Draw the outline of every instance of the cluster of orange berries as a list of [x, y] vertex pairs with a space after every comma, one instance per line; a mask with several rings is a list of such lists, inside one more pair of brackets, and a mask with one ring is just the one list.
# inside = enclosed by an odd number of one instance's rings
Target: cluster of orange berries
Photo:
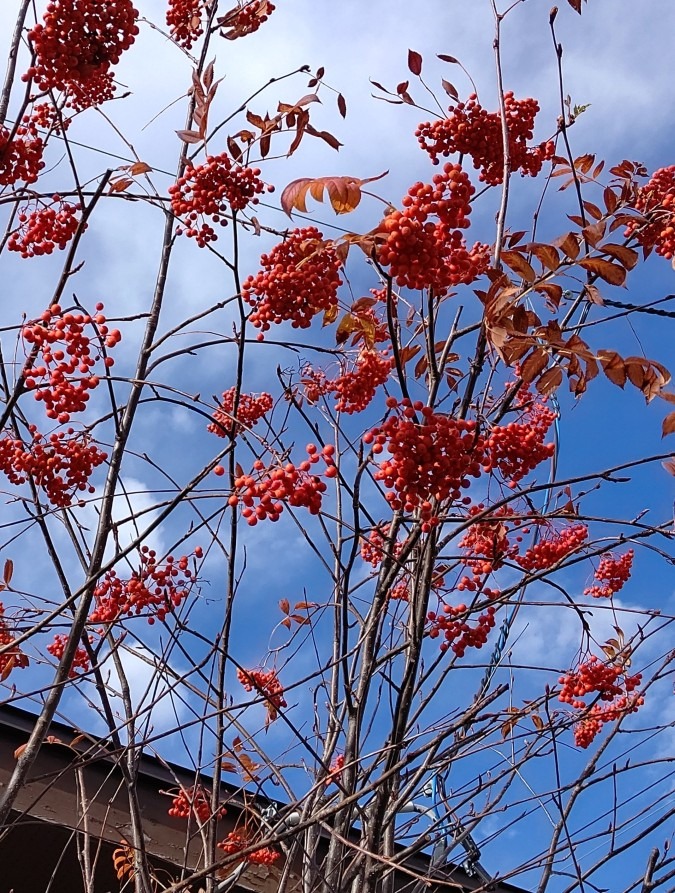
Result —
[[581, 698], [594, 694], [598, 695], [600, 700], [609, 703], [604, 705], [594, 704], [581, 720], [575, 725], [575, 744], [586, 749], [600, 731], [604, 723], [615, 721], [628, 713], [635, 712], [644, 702], [643, 697], [636, 692], [642, 681], [642, 674], [626, 675], [621, 661], [609, 662], [603, 661], [592, 655], [588, 660], [579, 665], [576, 671], [571, 671], [558, 679], [562, 687], [558, 697], [561, 702], [569, 704], [577, 710], [587, 710], [587, 705]]
[[[231, 831], [224, 839], [217, 844], [218, 848], [231, 855], [240, 852], [251, 845], [252, 841], [247, 833], [235, 831]], [[246, 861], [252, 864], [267, 865], [275, 865], [281, 858], [281, 853], [275, 849], [268, 847], [263, 847], [245, 855]]]
[[205, 222], [204, 218], [210, 218], [212, 223], [227, 226], [227, 213], [242, 210], [250, 204], [257, 204], [259, 194], [273, 191], [273, 186], [267, 186], [259, 177], [261, 170], [234, 164], [227, 153], [216, 156], [208, 156], [203, 164], [196, 166], [188, 166], [183, 175], [168, 189], [174, 215], [185, 223], [184, 233], [189, 237], [195, 238], [199, 246], [203, 247], [217, 240], [217, 235], [213, 227]]
[[[476, 169], [480, 171], [479, 179], [491, 185], [502, 183], [504, 164], [502, 122], [500, 112], [488, 113], [478, 102], [476, 94], [471, 94], [467, 102], [450, 107], [448, 118], [434, 122], [421, 123], [416, 132], [421, 148], [429, 154], [433, 163], [439, 163], [438, 157], [457, 153], [470, 156]], [[554, 144], [550, 141], [529, 148], [527, 144], [533, 136], [535, 118], [539, 110], [539, 104], [532, 97], [518, 101], [511, 91], [504, 94], [505, 113], [509, 139], [509, 154], [511, 170], [535, 176], [539, 173], [544, 161], [552, 157], [554, 153]]]
[[54, 206], [38, 207], [31, 211], [26, 206], [17, 215], [20, 226], [10, 235], [7, 246], [10, 251], [19, 252], [23, 258], [52, 254], [55, 248], [64, 249], [74, 236], [79, 226], [78, 212], [82, 209], [78, 203], [74, 205], [60, 200], [58, 195], [53, 196]]
[[264, 392], [258, 395], [240, 394], [235, 418], [234, 413], [236, 392], [236, 388], [232, 387], [223, 393], [221, 406], [213, 413], [214, 422], [207, 426], [208, 430], [221, 438], [231, 434], [235, 436], [242, 431], [250, 429], [273, 408], [273, 399], [271, 395]]
[[330, 385], [330, 389], [337, 397], [335, 410], [351, 414], [361, 412], [366, 409], [374, 397], [377, 389], [387, 381], [394, 366], [394, 359], [385, 351], [379, 351], [370, 349], [361, 350], [353, 369], [346, 371], [335, 379]]
[[[26, 365], [23, 374], [26, 388], [32, 390], [36, 399], [44, 403], [47, 417], [62, 423], [67, 423], [72, 413], [84, 411], [91, 391], [98, 386], [100, 378], [91, 371], [101, 355], [101, 341], [106, 348], [114, 348], [121, 339], [120, 331], [107, 326], [102, 303], [97, 303], [94, 317], [86, 313], [74, 312], [63, 313], [61, 306], [55, 303], [42, 314], [39, 320], [23, 327], [22, 334], [25, 343], [38, 350], [42, 360], [42, 365]], [[112, 357], [105, 357], [103, 361], [107, 369], [115, 365]], [[95, 337], [89, 337], [85, 332], [87, 326], [94, 327]]]
[[0, 126], [0, 186], [11, 186], [20, 181], [26, 184], [32, 184], [37, 180], [40, 172], [45, 166], [43, 159], [44, 143], [32, 123], [28, 122], [19, 126], [13, 136], [6, 128]]
[[324, 782], [325, 786], [328, 786], [339, 781], [341, 778], [344, 765], [345, 759], [343, 754], [338, 754], [330, 765], [328, 774]]
[[601, 585], [595, 584], [584, 589], [584, 595], [590, 595], [594, 598], [610, 598], [617, 592], [621, 590], [631, 574], [634, 550], [630, 549], [621, 556], [615, 556], [611, 554], [605, 555], [601, 558], [599, 565], [594, 574], [595, 579], [599, 581]]
[[374, 454], [380, 453], [386, 448], [391, 457], [381, 461], [374, 475], [389, 491], [385, 497], [393, 509], [408, 512], [419, 510], [423, 530], [427, 531], [439, 521], [431, 501], [459, 500], [463, 489], [470, 487], [470, 477], [479, 478], [484, 454], [484, 447], [475, 423], [436, 412], [419, 402], [411, 403], [407, 398], [399, 403], [395, 397], [389, 397], [386, 402], [392, 413], [382, 425], [364, 436], [364, 443], [371, 443]]
[[29, 658], [18, 646], [8, 647], [13, 645], [15, 638], [11, 631], [4, 615], [5, 611], [3, 603], [0, 601], [0, 648], [7, 648], [0, 653], [0, 678], [4, 680], [14, 668], [25, 668], [29, 666]]
[[[231, 507], [243, 503], [242, 516], [250, 526], [254, 526], [260, 521], [268, 519], [274, 522], [278, 520], [285, 503], [293, 507], [306, 507], [311, 514], [318, 514], [321, 509], [323, 495], [328, 487], [316, 474], [310, 474], [312, 466], [323, 459], [327, 467], [325, 473], [326, 477], [335, 477], [337, 472], [334, 462], [334, 447], [328, 444], [319, 452], [315, 445], [309, 443], [307, 447], [308, 459], [296, 466], [290, 462], [277, 467], [267, 468], [261, 460], [255, 460], [253, 470], [259, 474], [257, 478], [252, 475], [243, 475], [234, 480], [235, 491], [228, 500]], [[217, 466], [214, 472], [222, 474], [224, 470], [221, 466]]]
[[197, 41], [203, 32], [202, 16], [206, 6], [206, 0], [169, 0], [166, 16], [166, 21], [172, 38], [179, 45], [188, 50], [192, 47], [193, 43]]
[[[173, 798], [171, 806], [168, 810], [168, 815], [177, 818], [186, 819], [193, 816], [197, 818], [198, 822], [203, 825], [210, 820], [212, 814], [210, 801], [203, 785], [196, 785], [186, 789], [181, 787], [177, 795]], [[226, 814], [226, 807], [219, 807], [216, 813], [218, 819]]]
[[675, 256], [675, 165], [656, 170], [647, 184], [639, 189], [634, 208], [643, 215], [643, 221], [639, 220], [631, 221], [626, 228], [626, 236], [635, 235], [639, 244], [648, 249], [654, 248], [658, 254], [669, 260]]
[[34, 79], [41, 91], [60, 90], [68, 94], [68, 105], [81, 110], [113, 98], [115, 89], [111, 67], [117, 64], [123, 52], [133, 44], [139, 31], [136, 21], [139, 15], [130, 0], [51, 0], [46, 9], [43, 24], [36, 24], [28, 35], [35, 54], [35, 62], [24, 75], [24, 80]]
[[588, 537], [588, 529], [586, 525], [581, 523], [571, 525], [560, 530], [551, 529], [539, 542], [528, 548], [524, 555], [516, 556], [516, 561], [525, 571], [530, 572], [548, 569], [581, 547]]
[[240, 37], [256, 32], [268, 19], [276, 7], [268, 0], [249, 0], [244, 6], [237, 10], [232, 10], [231, 14], [227, 15], [219, 22], [232, 30], [227, 35], [233, 37]]
[[[371, 529], [367, 537], [362, 538], [360, 544], [360, 553], [363, 560], [375, 567], [379, 566], [388, 550], [389, 546], [389, 524], [379, 525]], [[399, 541], [393, 545], [392, 554], [395, 559], [399, 556], [405, 544]]]
[[466, 618], [468, 607], [464, 604], [453, 606], [445, 604], [443, 608], [443, 613], [429, 612], [427, 618], [431, 625], [429, 631], [430, 638], [436, 639], [442, 632], [444, 639], [440, 646], [441, 652], [451, 649], [458, 658], [463, 657], [467, 648], [472, 647], [479, 649], [485, 645], [495, 624], [496, 607], [490, 604], [477, 618], [475, 625], [471, 626]]
[[101, 452], [86, 434], [76, 434], [72, 428], [59, 432], [55, 432], [46, 437], [40, 434], [35, 425], [28, 427], [33, 441], [28, 446], [9, 435], [0, 439], [0, 469], [14, 485], [22, 484], [29, 478], [44, 491], [49, 502], [58, 509], [71, 506], [76, 493], [86, 491], [93, 493], [96, 489], [88, 483], [94, 469], [102, 464], [107, 458], [107, 454]]
[[256, 327], [261, 329], [260, 339], [272, 324], [290, 321], [293, 328], [308, 328], [317, 313], [328, 311], [337, 306], [337, 291], [341, 281], [338, 274], [340, 261], [332, 244], [324, 241], [322, 233], [313, 226], [291, 231], [283, 242], [261, 257], [262, 270], [244, 282], [242, 290], [242, 298], [254, 308], [248, 320]]
[[277, 718], [279, 709], [288, 706], [284, 696], [284, 689], [274, 669], [267, 671], [260, 669], [247, 670], [237, 669], [237, 679], [247, 692], [255, 691], [265, 697], [269, 723]]
[[382, 265], [390, 267], [390, 273], [398, 286], [414, 289], [432, 288], [440, 294], [452, 286], [472, 282], [487, 269], [489, 262], [489, 248], [478, 244], [468, 251], [461, 230], [469, 226], [470, 203], [474, 190], [468, 176], [459, 165], [445, 164], [443, 172], [433, 177], [433, 185], [419, 182], [411, 186], [403, 201], [403, 211], [394, 210], [385, 217], [380, 226], [380, 230], [385, 239], [379, 250], [378, 260]]
[[531, 405], [523, 421], [509, 423], [503, 426], [497, 426], [491, 432], [486, 444], [488, 461], [483, 468], [487, 472], [497, 469], [511, 488], [515, 488], [520, 481], [540, 464], [551, 457], [555, 451], [555, 443], [544, 443], [549, 430], [558, 415], [542, 403], [537, 401]]
[[636, 712], [644, 703], [644, 699], [639, 693], [628, 696], [621, 696], [617, 698], [610, 704], [594, 704], [587, 713], [574, 727], [574, 739], [577, 746], [584, 749], [588, 747], [602, 730], [602, 726], [606, 723], [615, 722], [624, 716]]
[[[163, 621], [168, 613], [178, 608], [187, 597], [196, 577], [189, 565], [189, 556], [182, 556], [177, 560], [169, 554], [162, 565], [158, 563], [155, 551], [144, 545], [139, 552], [140, 570], [134, 571], [128, 580], [120, 579], [114, 569], [109, 569], [94, 591], [96, 606], [88, 618], [90, 622], [112, 623], [123, 615], [137, 615], [146, 610], [150, 611], [147, 618], [149, 624], [154, 624], [155, 620]], [[193, 553], [199, 559], [203, 553], [201, 547], [196, 547]]]
[[[78, 646], [75, 653], [70, 667], [68, 673], [69, 678], [76, 678], [78, 674], [77, 671], [87, 672], [90, 668], [90, 663], [89, 656], [86, 650], [83, 646]], [[63, 656], [68, 638], [66, 634], [57, 634], [52, 642], [46, 646], [47, 651], [54, 656], [57, 660], [61, 660]]]
[[[462, 559], [462, 563], [473, 570], [474, 582], [478, 583], [483, 576], [501, 568], [506, 560], [513, 559], [518, 551], [518, 546], [510, 543], [508, 522], [519, 527], [519, 522], [510, 506], [501, 506], [488, 517], [471, 525], [459, 543], [459, 547], [467, 553]], [[470, 507], [468, 514], [471, 518], [485, 511], [485, 505], [481, 503]], [[516, 541], [521, 542], [522, 537], [518, 536]]]

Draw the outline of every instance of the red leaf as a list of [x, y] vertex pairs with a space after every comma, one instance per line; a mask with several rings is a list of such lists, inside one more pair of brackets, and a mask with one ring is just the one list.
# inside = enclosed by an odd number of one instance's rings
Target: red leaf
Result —
[[422, 56], [415, 51], [409, 49], [408, 54], [408, 65], [409, 69], [414, 75], [419, 76], [422, 70]]

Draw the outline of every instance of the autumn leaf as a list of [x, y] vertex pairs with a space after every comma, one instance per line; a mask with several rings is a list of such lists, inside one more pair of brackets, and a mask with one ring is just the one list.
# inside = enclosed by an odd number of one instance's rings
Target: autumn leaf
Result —
[[503, 251], [500, 256], [501, 260], [511, 269], [524, 280], [529, 283], [533, 282], [537, 278], [534, 270], [522, 254], [516, 251]]
[[422, 56], [414, 50], [409, 49], [408, 54], [408, 68], [414, 75], [419, 76], [422, 70]]
[[280, 201], [283, 209], [290, 217], [294, 209], [307, 214], [306, 198], [308, 194], [319, 202], [323, 201], [325, 192], [334, 211], [338, 214], [343, 214], [351, 212], [359, 205], [362, 195], [361, 188], [364, 184], [376, 181], [388, 174], [388, 170], [375, 177], [363, 179], [346, 176], [330, 176], [318, 178], [301, 178], [292, 182], [284, 189]]
[[664, 418], [662, 425], [662, 437], [664, 437], [675, 432], [675, 412], [672, 412]]
[[584, 258], [578, 262], [581, 267], [598, 276], [605, 281], [615, 286], [619, 286], [624, 284], [626, 277], [626, 271], [623, 267], [600, 258]]

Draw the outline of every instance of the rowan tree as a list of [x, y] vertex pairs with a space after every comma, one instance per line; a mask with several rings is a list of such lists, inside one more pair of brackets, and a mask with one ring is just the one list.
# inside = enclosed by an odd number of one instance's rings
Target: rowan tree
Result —
[[[256, 41], [283, 28], [289, 4], [257, 0], [169, 0], [164, 4], [127, 0], [15, 0], [0, 110], [1, 263], [12, 294], [3, 306], [0, 450], [4, 576], [0, 621], [1, 702], [31, 709], [36, 721], [0, 801], [2, 835], [54, 718], [65, 715], [94, 741], [111, 740], [126, 783], [132, 834], [120, 844], [118, 876], [138, 891], [223, 890], [255, 864], [269, 867], [283, 892], [300, 877], [306, 893], [393, 890], [393, 870], [414, 853], [428, 852], [430, 872], [460, 862], [483, 891], [498, 877], [541, 892], [666, 888], [675, 873], [667, 844], [672, 822], [669, 740], [673, 615], [662, 571], [672, 565], [672, 513], [664, 496], [675, 470], [666, 438], [675, 428], [668, 356], [650, 351], [670, 341], [671, 293], [644, 284], [666, 282], [675, 246], [675, 158], [662, 157], [654, 168], [635, 160], [632, 142], [603, 159], [592, 144], [595, 109], [567, 96], [566, 50], [602, 3], [573, 0], [549, 11], [534, 2], [480, 3], [487, 70], [470, 71], [449, 33], [394, 60], [355, 96], [316, 60], [281, 71]], [[145, 851], [136, 775], [141, 752], [193, 768], [196, 784], [170, 792], [166, 819], [198, 828], [200, 855], [172, 878], [156, 873]], [[395, 139], [348, 128], [352, 110], [380, 101], [395, 107]], [[548, 48], [549, 68], [513, 77], [513, 50], [524, 27]], [[224, 833], [223, 777], [244, 805], [245, 823]], [[351, 139], [360, 144], [368, 169], [344, 172], [337, 151]], [[261, 61], [259, 83], [240, 97], [246, 55]], [[328, 37], [318, 20], [309, 24], [318, 57]], [[360, 27], [358, 10], [344, 9], [344, 35]], [[407, 141], [416, 160], [409, 165], [396, 150]]]

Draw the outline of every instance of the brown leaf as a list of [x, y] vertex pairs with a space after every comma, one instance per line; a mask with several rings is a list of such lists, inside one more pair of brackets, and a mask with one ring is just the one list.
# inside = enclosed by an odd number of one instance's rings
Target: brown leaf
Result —
[[610, 187], [606, 187], [604, 191], [603, 196], [604, 202], [607, 210], [610, 214], [614, 212], [618, 205], [619, 200], [614, 190]]
[[460, 64], [458, 59], [453, 56], [446, 54], [437, 54], [437, 58], [448, 63], [455, 64]]
[[603, 213], [598, 206], [589, 201], [583, 201], [583, 207], [591, 217], [598, 221], [602, 219]]
[[617, 286], [623, 285], [626, 278], [626, 270], [621, 266], [599, 258], [591, 258], [587, 257], [578, 262], [580, 266], [597, 276], [611, 284]]
[[338, 305], [335, 304], [325, 311], [323, 318], [322, 326], [324, 327], [334, 322], [337, 318], [339, 311]]
[[580, 248], [579, 247], [579, 243], [577, 238], [573, 233], [568, 233], [558, 241], [558, 244], [561, 249], [571, 260], [575, 260], [578, 256]]
[[283, 613], [287, 615], [289, 614], [290, 606], [289, 600], [284, 598], [279, 600], [278, 604], [280, 609]]
[[554, 272], [560, 265], [560, 257], [558, 252], [554, 246], [542, 243], [532, 243], [527, 247], [537, 259], [541, 262], [543, 266]]
[[606, 221], [600, 220], [592, 224], [583, 227], [582, 234], [588, 243], [595, 248], [602, 238], [604, 238], [606, 230]]
[[280, 202], [283, 209], [290, 217], [293, 210], [297, 210], [303, 213], [307, 213], [306, 199], [308, 192], [318, 201], [323, 201], [323, 195], [325, 191], [334, 210], [337, 214], [349, 213], [357, 207], [361, 200], [361, 188], [364, 184], [373, 182], [385, 176], [389, 172], [385, 172], [375, 177], [363, 179], [346, 176], [339, 176], [315, 178], [301, 178], [290, 183], [283, 191]]
[[531, 352], [521, 364], [520, 374], [523, 380], [527, 383], [531, 382], [548, 366], [549, 355], [544, 348], [538, 347]]
[[662, 462], [662, 467], [671, 475], [675, 476], [675, 459], [671, 459]]
[[151, 172], [154, 169], [144, 162], [140, 161], [136, 162], [129, 166], [129, 171], [132, 176], [137, 176], [142, 174]]
[[347, 113], [346, 102], [344, 96], [339, 92], [337, 98], [337, 103], [339, 112], [344, 119]]
[[242, 157], [243, 153], [242, 150], [234, 139], [230, 135], [227, 138], [227, 145], [230, 152], [234, 160], [238, 162]]
[[459, 96], [458, 92], [454, 85], [445, 79], [441, 79], [441, 83], [446, 93], [454, 100], [458, 100]]
[[627, 378], [626, 364], [620, 355], [616, 352], [612, 350], [602, 350], [598, 352], [598, 359], [599, 359], [606, 377], [613, 383], [622, 388], [625, 386]]
[[675, 432], [675, 412], [672, 412], [664, 418], [662, 425], [662, 437], [664, 437], [674, 432]]
[[408, 54], [408, 68], [414, 75], [419, 76], [422, 70], [422, 64], [423, 60], [421, 55], [416, 51], [409, 49]]
[[585, 154], [574, 160], [574, 167], [583, 174], [587, 174], [593, 165], [595, 160], [595, 156], [590, 154]]
[[9, 587], [13, 574], [13, 569], [14, 567], [12, 559], [6, 559], [4, 564], [3, 573], [3, 580], [6, 587]]
[[541, 731], [544, 727], [544, 722], [539, 714], [534, 713], [530, 715], [533, 724], [538, 731]]
[[585, 286], [585, 293], [590, 302], [600, 306], [604, 306], [604, 301], [598, 289], [595, 285], [590, 284]]
[[529, 283], [533, 282], [537, 278], [535, 271], [523, 255], [516, 251], [503, 251], [500, 256], [501, 260], [524, 280]]
[[179, 130], [175, 132], [179, 138], [184, 142], [191, 144], [197, 143], [202, 141], [203, 137], [198, 132], [190, 130]]
[[422, 347], [418, 344], [403, 347], [399, 352], [400, 362], [405, 365], [409, 361], [418, 354]]
[[537, 391], [544, 396], [550, 396], [561, 385], [563, 378], [563, 374], [562, 369], [558, 366], [552, 366], [540, 377], [536, 384]]
[[639, 256], [638, 252], [624, 245], [608, 243], [603, 245], [599, 246], [599, 250], [615, 258], [628, 270], [634, 269], [639, 260]]

